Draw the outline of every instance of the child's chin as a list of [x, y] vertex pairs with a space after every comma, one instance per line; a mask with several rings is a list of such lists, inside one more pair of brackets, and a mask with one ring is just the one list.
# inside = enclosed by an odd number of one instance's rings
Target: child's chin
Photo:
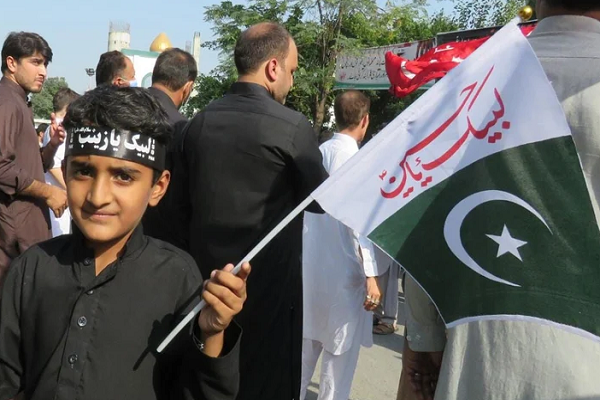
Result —
[[108, 242], [116, 239], [120, 236], [118, 231], [109, 227], [104, 226], [100, 226], [96, 224], [86, 224], [81, 230], [83, 234], [89, 241], [102, 243], [103, 242]]

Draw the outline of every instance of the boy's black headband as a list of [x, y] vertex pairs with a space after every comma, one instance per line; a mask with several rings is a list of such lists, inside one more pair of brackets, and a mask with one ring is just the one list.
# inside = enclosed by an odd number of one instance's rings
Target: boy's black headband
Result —
[[156, 140], [143, 134], [134, 132], [115, 130], [117, 129], [94, 127], [80, 127], [69, 130], [67, 139], [65, 155], [98, 155], [126, 160], [142, 164], [162, 172], [165, 168], [166, 146], [156, 142]]

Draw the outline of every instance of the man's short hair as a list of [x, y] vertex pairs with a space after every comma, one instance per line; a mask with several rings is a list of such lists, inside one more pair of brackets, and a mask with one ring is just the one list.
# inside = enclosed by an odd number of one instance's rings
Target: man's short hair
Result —
[[102, 85], [92, 90], [87, 92], [69, 105], [63, 124], [66, 129], [92, 125], [98, 127], [109, 128], [140, 133], [155, 139], [158, 143], [169, 144], [173, 131], [166, 113], [157, 101], [146, 89], [127, 87], [122, 88], [112, 85]]
[[338, 95], [335, 100], [334, 105], [335, 122], [338, 129], [340, 131], [358, 126], [358, 125], [365, 115], [369, 113], [370, 104], [370, 100], [366, 95], [359, 91], [355, 90], [350, 90]]
[[597, 0], [546, 0], [549, 5], [557, 7], [561, 7], [565, 9], [585, 12], [593, 10], [600, 10], [600, 2]]
[[72, 90], [68, 88], [60, 88], [56, 93], [53, 98], [53, 108], [54, 112], [58, 112], [62, 110], [75, 100], [81, 96]]
[[36, 33], [26, 32], [11, 32], [6, 39], [3, 45], [1, 53], [2, 59], [1, 70], [3, 74], [8, 69], [7, 60], [9, 56], [18, 61], [24, 58], [32, 56], [38, 53], [44, 57], [46, 67], [52, 60], [53, 54], [49, 45], [45, 39]]
[[234, 61], [239, 74], [244, 75], [256, 71], [262, 63], [271, 58], [275, 58], [283, 64], [288, 54], [292, 37], [284, 27], [276, 23], [268, 22], [255, 25], [242, 32], [240, 37], [237, 42], [234, 53]]
[[153, 70], [152, 79], [153, 84], [158, 83], [163, 85], [170, 90], [175, 91], [179, 90], [188, 82], [193, 81], [197, 78], [198, 72], [197, 65], [192, 55], [178, 48], [171, 48], [162, 52], [157, 59]]
[[96, 70], [96, 85], [99, 86], [105, 84], [111, 84], [112, 80], [123, 72], [126, 68], [126, 56], [122, 53], [116, 50], [101, 54]]
[[46, 123], [43, 123], [39, 124], [36, 130], [36, 131], [39, 135], [40, 131], [41, 133], [45, 133], [49, 125]]

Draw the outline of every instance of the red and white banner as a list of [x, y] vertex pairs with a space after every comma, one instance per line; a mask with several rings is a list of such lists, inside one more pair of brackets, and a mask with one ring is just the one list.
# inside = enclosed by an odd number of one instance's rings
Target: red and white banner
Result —
[[[450, 42], [434, 48], [430, 50], [419, 58], [412, 60], [399, 56], [391, 52], [386, 53], [385, 58], [386, 73], [391, 84], [391, 92], [398, 97], [405, 97], [424, 85], [433, 80], [442, 78], [452, 69], [462, 62], [471, 54], [492, 36], [488, 36], [479, 39], [456, 42]], [[535, 29], [535, 25], [521, 26], [522, 33], [527, 36]]]

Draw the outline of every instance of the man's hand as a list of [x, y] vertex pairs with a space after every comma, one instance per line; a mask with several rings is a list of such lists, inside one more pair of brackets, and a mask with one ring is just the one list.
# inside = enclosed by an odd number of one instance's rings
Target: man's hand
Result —
[[433, 400], [435, 393], [443, 355], [443, 352], [415, 352], [411, 350], [406, 339], [404, 345], [404, 349], [402, 358], [403, 366], [403, 373], [407, 373], [410, 384], [418, 400]]
[[364, 305], [365, 310], [372, 311], [380, 304], [381, 300], [381, 292], [378, 285], [376, 277], [367, 277], [366, 282], [366, 293], [367, 293]]
[[54, 186], [48, 185], [47, 191], [47, 195], [45, 197], [46, 203], [47, 205], [57, 218], [61, 217], [67, 207], [67, 198], [66, 191]]
[[244, 263], [241, 270], [237, 276], [231, 273], [234, 267], [232, 264], [228, 264], [223, 270], [217, 271], [213, 271], [209, 280], [205, 282], [205, 289], [201, 297], [206, 301], [207, 305], [201, 312], [198, 318], [198, 324], [204, 337], [212, 336], [223, 332], [230, 324], [234, 316], [240, 312], [247, 297], [246, 290], [246, 281], [251, 269], [250, 264]]
[[57, 119], [55, 114], [53, 113], [51, 114], [50, 135], [50, 140], [49, 144], [54, 147], [52, 148], [57, 148], [64, 142], [66, 137], [66, 133], [62, 125], [62, 119]]

